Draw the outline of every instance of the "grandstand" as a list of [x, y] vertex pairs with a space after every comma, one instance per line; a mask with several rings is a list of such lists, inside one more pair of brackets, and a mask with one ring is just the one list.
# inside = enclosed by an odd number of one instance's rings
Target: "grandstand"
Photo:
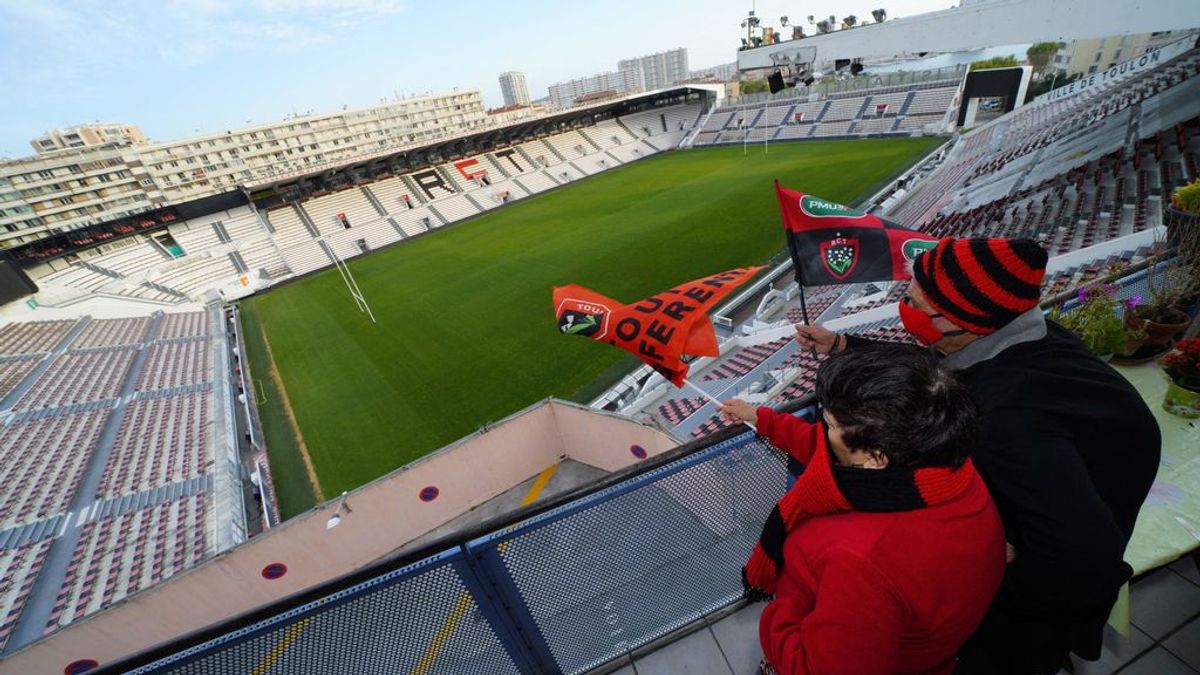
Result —
[[751, 141], [898, 135], [903, 136], [930, 132], [941, 133], [952, 129], [966, 76], [965, 71], [955, 78], [881, 87], [864, 91], [839, 92], [830, 94], [814, 93], [805, 100], [790, 98], [766, 101], [762, 104], [742, 104], [716, 107], [702, 125], [694, 142], [696, 146]]
[[[216, 373], [226, 339], [212, 311], [190, 311], [127, 318], [10, 322], [0, 327], [0, 363], [9, 364], [0, 403], [6, 421], [0, 432], [0, 562], [6, 571], [0, 591], [1, 611], [7, 618], [0, 630], [0, 649], [16, 635], [23, 642], [104, 608], [137, 591], [176, 574], [245, 539], [245, 526], [240, 499], [240, 469], [226, 449], [235, 443], [222, 423], [230, 416], [228, 390]], [[224, 410], [213, 419], [208, 411]]]

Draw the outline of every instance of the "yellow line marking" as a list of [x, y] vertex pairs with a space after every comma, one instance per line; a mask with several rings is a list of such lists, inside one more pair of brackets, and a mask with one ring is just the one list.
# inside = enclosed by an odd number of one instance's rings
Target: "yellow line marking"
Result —
[[[434, 665], [441, 651], [454, 633], [458, 624], [467, 613], [473, 604], [473, 599], [468, 591], [461, 596], [425, 652], [409, 675], [426, 675]], [[541, 471], [521, 501], [520, 506], [524, 507], [536, 501], [559, 467], [557, 463]], [[502, 542], [498, 548], [502, 555], [508, 542]], [[262, 675], [257, 672], [253, 675]]]
[[312, 620], [311, 617], [303, 620], [287, 628], [283, 637], [279, 642], [251, 672], [251, 675], [266, 675], [287, 649], [299, 636], [307, 627]]
[[538, 476], [521, 502], [519, 506], [527, 506], [535, 501], [556, 472], [559, 465], [556, 463], [543, 470]]

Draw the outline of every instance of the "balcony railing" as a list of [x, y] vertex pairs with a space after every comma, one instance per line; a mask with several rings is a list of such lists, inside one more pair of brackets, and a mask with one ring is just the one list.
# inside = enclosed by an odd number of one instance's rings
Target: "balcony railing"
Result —
[[[734, 427], [673, 450], [597, 482], [429, 544], [420, 550], [358, 572], [95, 672], [170, 673], [284, 672], [368, 672], [516, 674], [587, 672], [739, 600], [741, 593], [740, 570], [759, 535], [766, 516], [785, 491], [787, 472], [783, 455], [743, 427]], [[789, 410], [808, 405], [808, 399], [789, 403]]]

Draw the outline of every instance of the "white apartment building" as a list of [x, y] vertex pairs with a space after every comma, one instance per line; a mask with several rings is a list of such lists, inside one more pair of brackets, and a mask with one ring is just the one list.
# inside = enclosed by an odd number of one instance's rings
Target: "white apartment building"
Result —
[[108, 145], [56, 151], [0, 163], [0, 246], [10, 246], [40, 238], [48, 232], [61, 232], [167, 204], [187, 201], [292, 174], [298, 175], [330, 168], [489, 125], [478, 90], [407, 98], [400, 101], [324, 114], [299, 116], [276, 122], [173, 141], [135, 145]]
[[675, 49], [630, 59], [623, 59], [618, 62], [618, 71], [635, 70], [640, 71], [644, 89], [651, 90], [667, 88], [688, 79], [689, 75], [688, 63], [688, 54], [686, 48]]
[[555, 107], [562, 108], [570, 107], [577, 98], [590, 94], [609, 91], [621, 93], [637, 93], [645, 90], [640, 70], [631, 69], [588, 76], [550, 85], [549, 90], [550, 101]]
[[120, 123], [101, 123], [97, 122], [48, 131], [29, 142], [37, 154], [71, 148], [77, 148], [117, 144], [140, 144], [148, 142], [140, 129], [135, 125]]
[[516, 106], [528, 106], [531, 102], [524, 74], [517, 71], [508, 71], [499, 75], [499, 82], [505, 107]]
[[1179, 40], [1189, 34], [1194, 34], [1196, 30], [1177, 30], [1080, 40], [1067, 43], [1060, 43], [1050, 67], [1061, 75], [1090, 75], [1136, 56]]
[[136, 173], [130, 158], [136, 154], [119, 145], [65, 150], [0, 164], [0, 246], [6, 247], [38, 239], [50, 232], [68, 230], [81, 225], [109, 220], [164, 205], [164, 197], [145, 173]]
[[689, 79], [694, 80], [710, 78], [725, 82], [731, 81], [739, 79], [739, 71], [736, 62], [732, 62], [689, 72]]

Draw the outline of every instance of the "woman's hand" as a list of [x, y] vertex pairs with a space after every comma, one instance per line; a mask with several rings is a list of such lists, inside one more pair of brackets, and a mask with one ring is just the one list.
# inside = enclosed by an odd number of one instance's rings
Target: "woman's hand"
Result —
[[726, 420], [737, 423], [744, 422], [749, 422], [754, 423], [757, 419], [757, 407], [754, 406], [740, 399], [735, 398], [726, 401], [721, 404], [718, 410]]
[[799, 324], [794, 326], [796, 333], [796, 340], [803, 349], [815, 349], [818, 353], [825, 354], [835, 350], [840, 351], [845, 348], [844, 340], [839, 339], [839, 334], [819, 326]]

